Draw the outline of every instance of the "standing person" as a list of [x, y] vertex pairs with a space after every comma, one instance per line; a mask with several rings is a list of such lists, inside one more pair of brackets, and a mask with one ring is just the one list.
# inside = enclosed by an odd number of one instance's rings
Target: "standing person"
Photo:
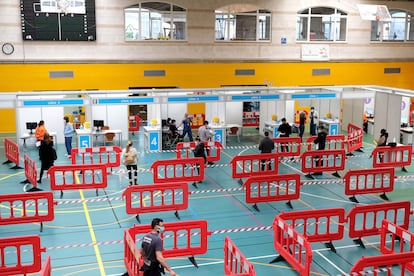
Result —
[[[126, 145], [121, 154], [121, 158], [123, 162], [123, 163], [126, 167], [128, 172], [129, 183], [130, 187], [134, 182], [134, 185], [137, 185], [137, 171], [138, 155], [137, 151], [133, 146], [133, 141], [129, 140]], [[134, 173], [134, 177], [132, 180], [132, 171]]]
[[164, 224], [162, 218], [154, 218], [151, 223], [151, 232], [147, 234], [143, 237], [141, 245], [140, 252], [144, 259], [144, 263], [140, 270], [144, 272], [144, 276], [161, 276], [162, 272], [164, 275], [164, 269], [168, 271], [171, 276], [175, 276], [176, 274], [171, 268], [168, 264], [163, 256], [162, 249], [163, 251], [163, 243], [159, 235], [164, 232]]
[[311, 136], [315, 136], [316, 134], [316, 130], [319, 120], [319, 115], [318, 113], [312, 105], [310, 115], [309, 114], [310, 119], [310, 134]]
[[69, 119], [66, 115], [64, 118], [64, 129], [65, 145], [67, 153], [68, 158], [71, 158], [72, 142], [73, 127], [69, 120]]
[[40, 120], [38, 124], [38, 125], [35, 130], [36, 144], [37, 147], [40, 147], [41, 143], [44, 139], [44, 136], [47, 131], [45, 127], [45, 125], [44, 120]]
[[[288, 122], [287, 124], [286, 118], [282, 118], [281, 120], [281, 124], [278, 128], [279, 137], [289, 137], [289, 136], [291, 133], [291, 127]], [[288, 145], [283, 143], [281, 143], [281, 152], [288, 151]]]
[[301, 111], [299, 115], [299, 136], [301, 139], [301, 143], [302, 141], [305, 128], [306, 118], [306, 113], [303, 111]]
[[[203, 157], [204, 161], [205, 164], [207, 160], [206, 156], [204, 143], [201, 141], [200, 137], [196, 137], [195, 142], [196, 140], [196, 146], [194, 150], [194, 157]], [[200, 169], [198, 165], [197, 164], [196, 169], [199, 176], [200, 173]], [[193, 186], [197, 187], [196, 186], [196, 183], [194, 181]], [[200, 179], [199, 183], [203, 182]]]
[[[275, 147], [273, 140], [269, 137], [269, 132], [265, 131], [264, 134], [265, 137], [260, 141], [258, 149], [262, 152], [260, 153], [271, 153], [272, 151]], [[271, 164], [270, 160], [264, 160], [261, 160], [261, 170], [264, 171], [266, 166], [266, 162], [268, 162], [268, 170], [271, 170]]]
[[[210, 141], [212, 137], [209, 126], [209, 122], [205, 120], [203, 123], [203, 124], [198, 130], [198, 135], [202, 143]], [[210, 156], [210, 150], [207, 146], [206, 150], [207, 156]], [[212, 162], [208, 162], [209, 165], [215, 164]]]
[[[327, 133], [326, 133], [323, 125], [320, 125], [318, 128], [318, 133], [317, 137], [314, 141], [315, 144], [317, 144], [317, 149], [320, 150], [324, 150], [326, 145], [326, 141]], [[319, 156], [315, 156], [315, 166], [318, 167], [323, 165], [323, 161], [321, 157]], [[322, 172], [315, 172], [317, 173], [313, 173], [313, 175], [322, 175]]]
[[[379, 138], [374, 140], [376, 142], [376, 146], [379, 147], [388, 145], [387, 144], [388, 134], [386, 130], [387, 129], [381, 129], [380, 133], [380, 137]], [[379, 161], [382, 162], [383, 160], [383, 153], [380, 153], [378, 157], [379, 157]], [[372, 152], [370, 157], [371, 159], [372, 157]]]
[[40, 147], [39, 148], [39, 154], [41, 162], [41, 169], [39, 174], [39, 178], [37, 182], [37, 183], [41, 183], [41, 181], [44, 171], [47, 170], [54, 165], [54, 162], [57, 158], [56, 152], [54, 148], [53, 149], [53, 144], [52, 135], [51, 137], [47, 131], [44, 135], [44, 139], [41, 143]]
[[192, 131], [191, 128], [191, 124], [192, 120], [188, 113], [185, 113], [184, 115], [184, 119], [182, 121], [180, 126], [184, 127], [183, 128], [183, 132], [182, 137], [183, 139], [187, 134], [189, 138], [189, 141], [193, 141]]

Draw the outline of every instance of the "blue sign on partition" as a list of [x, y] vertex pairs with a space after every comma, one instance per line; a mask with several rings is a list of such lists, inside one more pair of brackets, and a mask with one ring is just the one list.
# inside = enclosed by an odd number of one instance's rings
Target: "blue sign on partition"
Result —
[[291, 99], [304, 99], [321, 98], [336, 98], [336, 93], [315, 93], [311, 94], [293, 94], [291, 95]]
[[215, 132], [214, 135], [214, 141], [218, 141], [221, 144], [223, 144], [223, 129], [215, 129], [214, 132]]
[[185, 97], [168, 97], [168, 102], [176, 102], [174, 103], [181, 102], [200, 102], [215, 101], [219, 101], [219, 96], [189, 96]]
[[157, 132], [150, 132], [149, 135], [149, 150], [154, 151], [158, 151], [159, 149], [159, 133]]
[[154, 103], [154, 98], [152, 97], [126, 97], [122, 98], [105, 98], [95, 99], [93, 100], [93, 104], [135, 104], [135, 103], [139, 104], [150, 103]]
[[90, 135], [79, 135], [78, 140], [79, 138], [79, 143], [78, 147], [81, 148], [87, 148], [91, 147], [91, 139]]
[[338, 135], [339, 133], [339, 124], [330, 124], [329, 129], [329, 135]]
[[268, 95], [264, 95], [257, 94], [253, 95], [235, 95], [230, 98], [234, 101], [255, 101], [272, 100], [279, 100], [280, 98], [280, 96], [276, 94]]
[[84, 105], [84, 100], [82, 99], [48, 99], [46, 100], [24, 100], [23, 102], [23, 106], [52, 106], [71, 105]]

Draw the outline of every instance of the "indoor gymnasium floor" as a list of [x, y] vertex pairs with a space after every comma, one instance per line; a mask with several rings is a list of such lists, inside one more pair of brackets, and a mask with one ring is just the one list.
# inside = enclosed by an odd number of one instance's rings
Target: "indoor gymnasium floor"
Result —
[[[329, 173], [325, 173], [314, 180], [307, 179], [301, 171], [299, 162], [286, 161], [279, 165], [279, 173], [300, 173], [302, 184], [299, 200], [292, 200], [292, 209], [284, 202], [258, 203], [259, 211], [245, 201], [244, 192], [237, 180], [233, 179], [229, 163], [232, 157], [237, 155], [258, 153], [257, 147], [260, 137], [256, 128], [242, 130], [241, 143], [236, 142], [236, 137], [231, 137], [227, 148], [222, 151], [221, 160], [205, 169], [205, 180], [195, 188], [189, 182], [189, 208], [178, 212], [182, 221], [197, 220], [208, 220], [208, 228], [212, 233], [208, 239], [208, 251], [205, 255], [194, 256], [199, 268], [194, 267], [186, 257], [168, 259], [169, 263], [180, 276], [199, 276], [224, 275], [223, 264], [223, 255], [224, 238], [228, 235], [253, 265], [257, 276], [276, 275], [298, 275], [287, 262], [268, 263], [279, 255], [274, 248], [272, 224], [275, 216], [282, 212], [340, 207], [347, 211], [357, 204], [362, 205], [385, 202], [378, 194], [362, 195], [357, 196], [360, 203], [351, 202], [344, 193], [344, 184]], [[126, 272], [123, 260], [124, 252], [123, 236], [125, 230], [138, 223], [134, 215], [126, 214], [122, 193], [128, 183], [123, 167], [113, 169], [107, 188], [99, 191], [87, 190], [65, 191], [62, 197], [58, 191], [54, 191], [54, 199], [58, 203], [55, 207], [55, 217], [53, 221], [43, 223], [43, 232], [37, 223], [0, 226], [0, 237], [10, 237], [30, 235], [41, 235], [41, 245], [47, 250], [42, 255], [43, 262], [50, 255], [53, 275], [121, 275]], [[343, 240], [333, 242], [337, 253], [331, 251], [321, 242], [312, 243], [313, 257], [310, 275], [340, 275], [347, 274], [354, 263], [364, 255], [379, 255], [379, 236], [374, 236], [364, 239], [365, 250], [356, 244], [346, 234], [347, 226]], [[144, 151], [142, 131], [130, 136], [140, 153], [139, 162], [139, 184], [148, 184], [153, 182], [153, 177], [149, 168], [154, 161], [161, 159], [173, 159], [176, 155], [171, 151], [153, 153]], [[394, 191], [387, 194], [390, 202], [405, 201], [413, 202], [414, 194], [414, 174], [414, 165], [406, 168], [408, 172], [404, 172], [398, 167], [395, 171], [397, 176]], [[25, 179], [23, 169], [11, 170], [11, 164], [2, 164], [0, 168], [0, 182], [2, 194], [23, 193], [24, 184], [19, 183]], [[372, 161], [369, 156], [374, 146], [372, 136], [366, 135], [363, 150], [346, 159], [346, 170], [339, 172], [342, 177], [348, 169], [372, 168]], [[162, 217], [166, 223], [179, 221], [172, 211], [140, 215], [141, 224], [149, 224], [154, 217]], [[59, 144], [57, 165], [70, 164], [70, 160], [64, 156], [64, 145]], [[38, 162], [36, 167], [40, 168], [37, 150], [33, 144], [29, 143], [25, 152]], [[43, 183], [38, 186], [45, 191], [50, 191], [49, 180], [44, 178]], [[6, 262], [14, 257], [14, 252], [5, 251]], [[0, 155], [5, 161], [4, 148], [1, 144]], [[0, 211], [7, 214], [6, 206], [0, 206]], [[6, 138], [17, 139], [11, 135], [1, 135]], [[412, 220], [409, 230], [414, 231]]]

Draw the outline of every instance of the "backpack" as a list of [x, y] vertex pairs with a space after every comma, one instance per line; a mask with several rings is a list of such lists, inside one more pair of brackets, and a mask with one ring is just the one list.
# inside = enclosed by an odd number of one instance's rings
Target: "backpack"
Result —
[[135, 155], [131, 153], [126, 153], [125, 156], [125, 165], [130, 165], [135, 163]]

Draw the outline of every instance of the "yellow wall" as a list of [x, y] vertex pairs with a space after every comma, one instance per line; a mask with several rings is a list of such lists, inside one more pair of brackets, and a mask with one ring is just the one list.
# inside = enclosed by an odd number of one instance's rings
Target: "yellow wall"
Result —
[[[80, 90], [97, 89], [116, 90], [129, 89], [129, 87], [156, 87], [169, 86], [183, 88], [215, 88], [224, 85], [262, 85], [266, 82], [271, 83], [275, 86], [344, 85], [381, 85], [401, 88], [414, 89], [414, 81], [412, 77], [414, 70], [414, 62], [302, 62], [264, 63], [177, 63], [155, 64], [0, 64], [0, 73], [2, 79], [0, 86], [0, 91], [6, 92], [58, 90]], [[12, 109], [0, 110], [2, 117], [0, 127], [0, 132], [15, 132], [15, 114]], [[74, 78], [53, 79], [49, 78], [49, 71], [74, 71]], [[165, 70], [166, 77], [144, 77], [144, 70]], [[255, 76], [235, 76], [235, 69], [255, 69]], [[312, 69], [330, 69], [330, 76], [312, 76]], [[400, 68], [401, 74], [384, 74], [384, 68]]]

